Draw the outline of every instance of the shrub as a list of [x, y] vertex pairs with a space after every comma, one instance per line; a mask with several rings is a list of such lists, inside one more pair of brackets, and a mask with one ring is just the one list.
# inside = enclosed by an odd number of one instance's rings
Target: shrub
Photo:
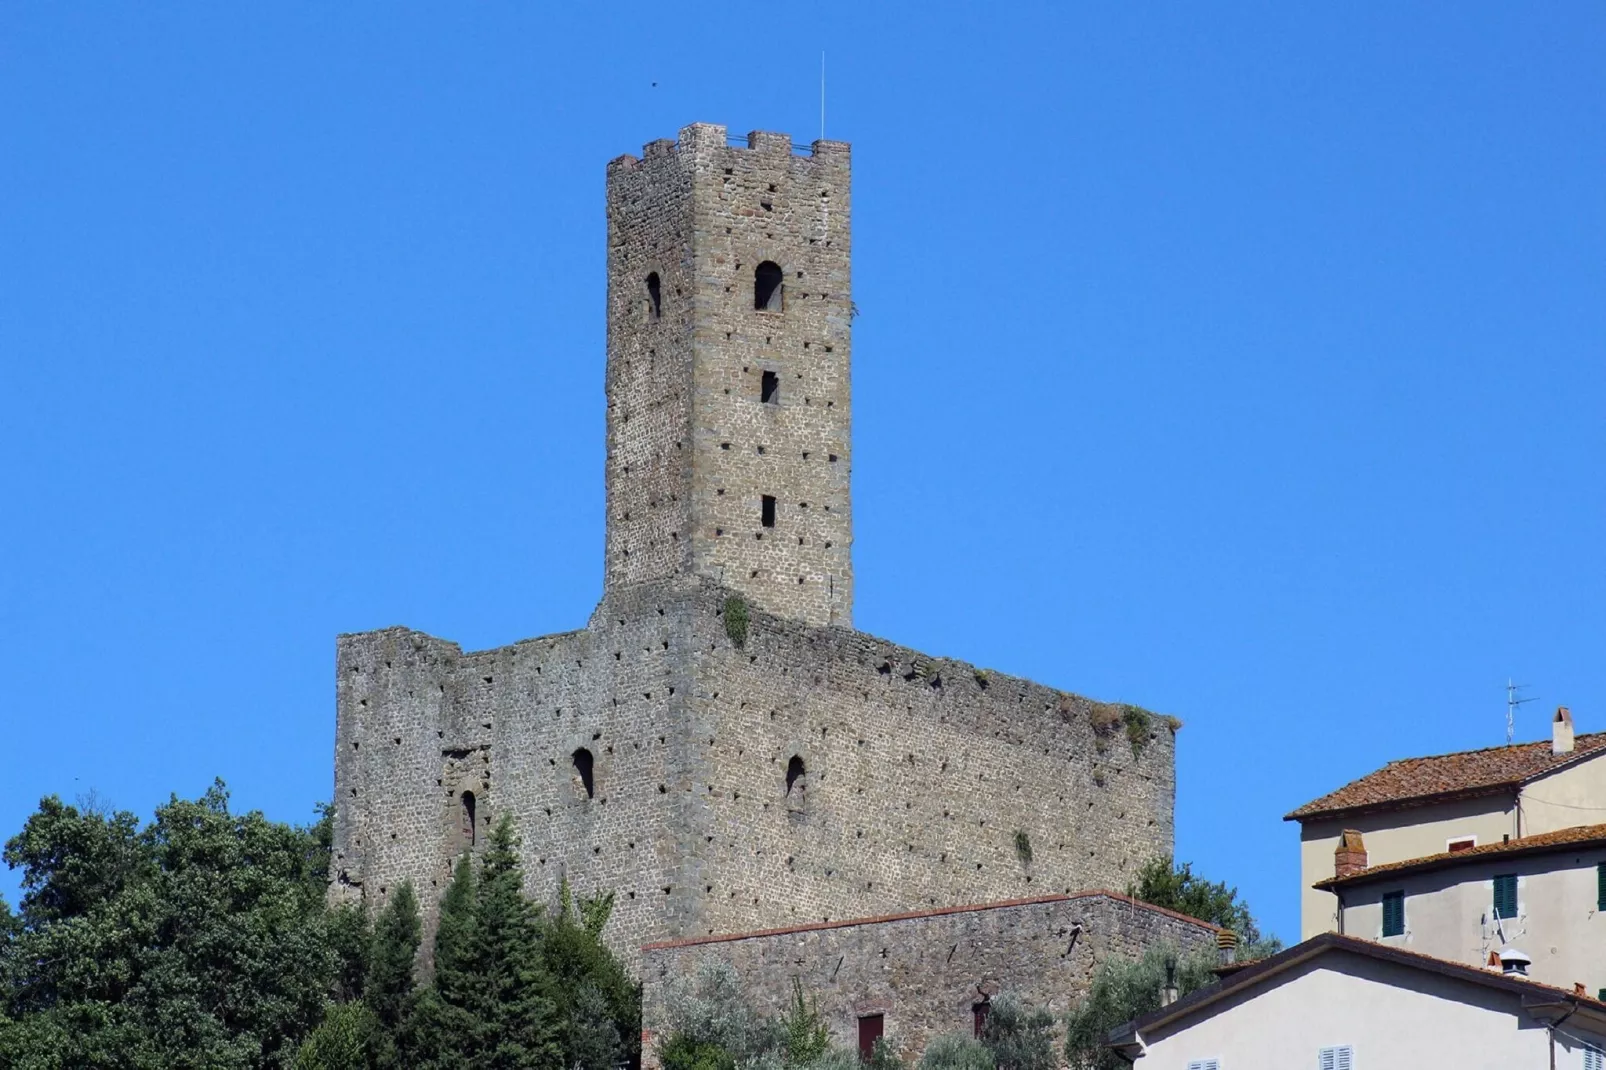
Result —
[[723, 609], [724, 626], [728, 636], [736, 647], [744, 648], [748, 633], [749, 617], [746, 602], [741, 596], [732, 594], [726, 598]]

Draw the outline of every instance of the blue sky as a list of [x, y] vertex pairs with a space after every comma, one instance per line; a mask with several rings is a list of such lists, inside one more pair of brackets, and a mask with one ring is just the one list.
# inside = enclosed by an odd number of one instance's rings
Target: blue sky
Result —
[[1606, 427], [1606, 8], [1598, 4], [872, 5], [789, 5], [6, 5], [0, 9], [0, 561], [0, 714], [10, 755], [0, 786], [0, 832], [14, 833], [42, 794], [89, 792], [139, 812], [224, 776], [239, 804], [298, 821], [331, 792], [334, 635], [402, 622], [480, 648], [582, 624], [601, 591], [604, 163], [696, 120], [816, 136], [820, 50], [828, 51], [829, 135], [854, 142], [856, 625], [908, 645], [1179, 716], [1178, 853], [1238, 886], [1275, 932], [1297, 939], [1297, 833], [1281, 814], [1390, 758], [1501, 743], [1507, 676], [1532, 685], [1518, 735], [1537, 739], [1556, 703], [1570, 704], [1583, 731], [1606, 729], [1606, 516], [1601, 496]]

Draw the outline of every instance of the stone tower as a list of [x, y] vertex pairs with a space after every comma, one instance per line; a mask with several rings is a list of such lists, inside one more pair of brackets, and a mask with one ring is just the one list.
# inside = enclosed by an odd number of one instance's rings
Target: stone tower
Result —
[[813, 624], [851, 625], [852, 600], [850, 464], [850, 151], [844, 142], [817, 142], [807, 154], [795, 153], [787, 135], [753, 132], [742, 147], [729, 147], [723, 126], [694, 123], [678, 139], [650, 142], [641, 158], [622, 156], [607, 168], [607, 403], [608, 407], [606, 584], [609, 591], [694, 573], [735, 590], [770, 612]]
[[585, 628], [477, 652], [405, 627], [342, 635], [337, 642], [333, 896], [380, 904], [405, 880], [416, 888], [429, 925], [460, 855], [481, 850], [491, 827], [506, 814], [516, 826], [529, 891], [550, 898], [564, 880], [579, 894], [616, 893], [606, 937], [633, 962], [642, 943], [1098, 888], [1122, 888], [1140, 864], [1172, 849], [1175, 721], [918, 652], [852, 629], [849, 397], [849, 146], [821, 140], [799, 155], [785, 136], [760, 132], [729, 146], [723, 127], [697, 124], [608, 165], [607, 540], [604, 594]]

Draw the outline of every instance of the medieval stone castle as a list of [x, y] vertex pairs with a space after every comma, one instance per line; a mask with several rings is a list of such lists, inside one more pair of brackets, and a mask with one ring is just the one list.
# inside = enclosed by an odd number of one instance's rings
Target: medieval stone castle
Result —
[[604, 593], [586, 628], [479, 652], [403, 627], [343, 636], [338, 640], [335, 894], [376, 903], [409, 878], [431, 914], [460, 853], [477, 849], [502, 813], [514, 817], [532, 893], [551, 896], [564, 877], [578, 893], [616, 892], [608, 939], [634, 962], [645, 943], [1126, 885], [1137, 865], [1172, 850], [1175, 722], [908, 649], [852, 629], [850, 146], [822, 139], [800, 153], [785, 135], [757, 132], [733, 146], [721, 125], [696, 124], [607, 166], [606, 560]]

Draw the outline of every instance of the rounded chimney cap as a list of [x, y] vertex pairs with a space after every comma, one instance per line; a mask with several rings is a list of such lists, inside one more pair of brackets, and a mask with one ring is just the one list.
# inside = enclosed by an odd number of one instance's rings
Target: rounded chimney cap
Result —
[[1526, 975], [1532, 961], [1530, 957], [1519, 949], [1512, 946], [1508, 946], [1501, 949], [1498, 954], [1503, 973]]

